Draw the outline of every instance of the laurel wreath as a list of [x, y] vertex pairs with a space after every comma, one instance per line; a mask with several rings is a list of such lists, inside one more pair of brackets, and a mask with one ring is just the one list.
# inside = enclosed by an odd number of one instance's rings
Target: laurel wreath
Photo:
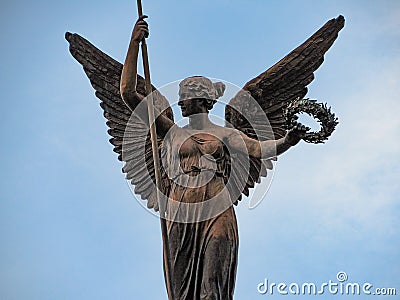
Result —
[[315, 102], [318, 100], [308, 99], [309, 98], [303, 99], [297, 98], [296, 100], [292, 101], [286, 109], [285, 113], [287, 130], [296, 125], [298, 117], [297, 114], [301, 113], [305, 113], [311, 116], [318, 121], [321, 127], [318, 132], [309, 132], [304, 136], [303, 140], [309, 143], [319, 144], [325, 142], [335, 129], [335, 128], [338, 123], [338, 119], [327, 104], [319, 103]]

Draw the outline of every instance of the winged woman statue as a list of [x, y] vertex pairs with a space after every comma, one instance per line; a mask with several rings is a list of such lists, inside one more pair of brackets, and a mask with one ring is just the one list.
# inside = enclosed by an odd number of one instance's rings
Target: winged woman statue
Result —
[[248, 196], [249, 192], [272, 167], [271, 160], [298, 143], [305, 136], [307, 128], [299, 123], [287, 131], [284, 110], [294, 100], [304, 97], [317, 69], [323, 62], [325, 53], [332, 45], [344, 25], [343, 15], [330, 20], [302, 44], [273, 66], [247, 83], [230, 101], [225, 109], [226, 127], [219, 126], [210, 121], [209, 112], [220, 96], [224, 95], [225, 85], [221, 82], [213, 82], [206, 77], [194, 76], [182, 80], [179, 85], [179, 104], [183, 116], [189, 118], [189, 124], [180, 128], [174, 121], [172, 110], [164, 96], [154, 86], [152, 92], [156, 113], [156, 124], [162, 183], [161, 192], [155, 188], [155, 173], [150, 139], [144, 78], [137, 74], [137, 61], [140, 43], [149, 35], [148, 25], [142, 15], [137, 21], [133, 30], [126, 59], [123, 65], [101, 51], [77, 34], [66, 33], [66, 38], [70, 44], [70, 52], [83, 67], [99, 99], [109, 128], [110, 140], [118, 157], [124, 164], [122, 171], [126, 174], [126, 178], [135, 186], [135, 193], [145, 200], [149, 209], [160, 210], [158, 195], [164, 198], [166, 225], [164, 248], [164, 271], [169, 299], [233, 299], [238, 255], [238, 228], [233, 204], [237, 204], [243, 194]]

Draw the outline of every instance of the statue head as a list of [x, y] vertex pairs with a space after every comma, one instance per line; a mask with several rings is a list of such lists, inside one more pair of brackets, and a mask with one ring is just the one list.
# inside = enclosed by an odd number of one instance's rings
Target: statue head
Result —
[[181, 108], [183, 117], [189, 116], [193, 114], [204, 113], [208, 113], [216, 102], [218, 98], [222, 96], [225, 90], [225, 84], [221, 82], [214, 83], [209, 79], [205, 77], [201, 76], [193, 76], [185, 79], [180, 82], [179, 87], [179, 100], [178, 104]]

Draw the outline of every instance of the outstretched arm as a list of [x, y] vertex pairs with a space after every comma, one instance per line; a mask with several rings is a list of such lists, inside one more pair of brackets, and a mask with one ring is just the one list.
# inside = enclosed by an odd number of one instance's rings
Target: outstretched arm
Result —
[[257, 158], [263, 159], [267, 159], [281, 154], [288, 150], [291, 147], [297, 144], [304, 136], [308, 128], [301, 124], [298, 124], [290, 130], [287, 133], [284, 137], [277, 140], [259, 141], [255, 139], [249, 137], [243, 133], [239, 131], [234, 133], [229, 136], [229, 140], [228, 142], [231, 147], [242, 152], [246, 153], [250, 156]]

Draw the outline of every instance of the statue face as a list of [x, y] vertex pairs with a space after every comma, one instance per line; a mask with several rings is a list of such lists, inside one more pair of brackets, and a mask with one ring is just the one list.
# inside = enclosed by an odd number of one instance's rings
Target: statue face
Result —
[[208, 113], [205, 103], [204, 99], [198, 98], [191, 98], [189, 99], [179, 100], [178, 104], [181, 108], [182, 113], [183, 117], [187, 117], [191, 115], [203, 113]]

